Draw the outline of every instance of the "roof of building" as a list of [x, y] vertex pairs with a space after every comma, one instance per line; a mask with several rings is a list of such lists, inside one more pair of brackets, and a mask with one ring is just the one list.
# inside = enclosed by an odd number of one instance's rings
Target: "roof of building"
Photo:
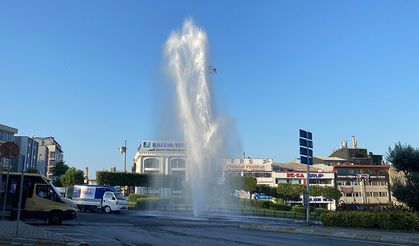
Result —
[[[305, 171], [307, 170], [307, 166], [303, 164], [299, 163], [289, 162], [287, 163], [273, 163], [273, 169], [276, 171]], [[310, 171], [317, 172], [323, 171], [317, 167], [313, 166], [310, 166]]]
[[388, 165], [360, 165], [350, 164], [348, 165], [336, 165], [332, 167], [335, 169], [349, 169], [353, 168], [358, 169], [388, 169], [392, 166]]
[[13, 133], [13, 134], [17, 134], [18, 133], [18, 129], [11, 127], [1, 124], [0, 125], [0, 130], [1, 130]]
[[316, 158], [326, 161], [345, 161], [347, 160], [339, 157], [316, 157]]

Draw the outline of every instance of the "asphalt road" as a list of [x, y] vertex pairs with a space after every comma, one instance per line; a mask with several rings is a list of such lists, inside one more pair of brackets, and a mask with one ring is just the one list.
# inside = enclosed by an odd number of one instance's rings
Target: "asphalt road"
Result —
[[236, 216], [228, 217], [224, 215], [212, 215], [205, 218], [195, 218], [188, 216], [181, 216], [177, 214], [162, 214], [158, 212], [131, 211], [121, 214], [80, 213], [78, 219], [70, 221], [65, 221], [61, 226], [52, 226], [42, 223], [29, 223], [55, 233], [61, 233], [79, 242], [88, 245], [195, 245], [203, 246], [208, 245], [311, 245], [337, 245], [341, 246], [350, 245], [401, 245], [395, 244], [331, 238], [299, 234], [257, 231], [239, 229], [240, 225], [249, 224], [295, 225], [293, 221], [276, 218], [265, 218]]

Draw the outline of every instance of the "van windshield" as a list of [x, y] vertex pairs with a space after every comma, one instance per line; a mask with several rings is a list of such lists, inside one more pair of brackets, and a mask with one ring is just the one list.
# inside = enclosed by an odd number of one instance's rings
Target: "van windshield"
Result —
[[50, 187], [51, 187], [56, 195], [57, 196], [60, 198], [62, 198], [62, 195], [61, 194], [52, 183], [53, 182], [49, 182]]
[[122, 194], [118, 192], [116, 192], [114, 193], [117, 199], [120, 200], [124, 200], [124, 198]]

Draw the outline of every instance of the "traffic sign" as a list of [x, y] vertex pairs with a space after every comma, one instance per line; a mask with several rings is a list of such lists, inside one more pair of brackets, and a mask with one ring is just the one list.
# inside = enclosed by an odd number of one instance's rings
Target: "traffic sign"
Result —
[[299, 132], [299, 136], [300, 156], [300, 163], [310, 165], [314, 164], [313, 163], [313, 148], [312, 133], [308, 131], [300, 129]]
[[0, 152], [3, 157], [8, 159], [12, 159], [18, 157], [19, 153], [19, 147], [16, 143], [12, 142], [7, 142], [3, 144], [2, 144], [0, 148]]
[[300, 163], [303, 164], [313, 165], [313, 159], [312, 157], [300, 156]]
[[313, 157], [313, 151], [312, 149], [308, 149], [304, 147], [300, 147], [300, 155], [309, 156], [309, 157]]
[[313, 144], [312, 140], [308, 140], [303, 138], [300, 138], [299, 141], [300, 142], [300, 146], [307, 148], [307, 147], [309, 148], [313, 148]]
[[300, 137], [303, 138], [307, 139], [312, 140], [312, 133], [304, 130], [299, 129], [301, 130], [299, 130], [300, 133]]

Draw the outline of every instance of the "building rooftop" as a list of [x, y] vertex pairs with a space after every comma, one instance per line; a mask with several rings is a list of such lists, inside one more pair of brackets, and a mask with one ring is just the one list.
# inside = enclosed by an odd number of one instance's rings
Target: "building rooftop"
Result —
[[345, 161], [347, 160], [339, 157], [316, 157], [316, 158], [326, 161]]
[[[273, 170], [276, 171], [300, 171], [302, 172], [307, 170], [307, 166], [303, 164], [291, 162], [287, 163], [273, 163]], [[323, 171], [319, 168], [314, 166], [310, 166], [310, 171], [313, 172], [320, 172]]]
[[18, 129], [11, 127], [1, 124], [0, 125], [0, 130], [1, 130], [13, 133], [13, 134], [17, 134], [18, 133]]

